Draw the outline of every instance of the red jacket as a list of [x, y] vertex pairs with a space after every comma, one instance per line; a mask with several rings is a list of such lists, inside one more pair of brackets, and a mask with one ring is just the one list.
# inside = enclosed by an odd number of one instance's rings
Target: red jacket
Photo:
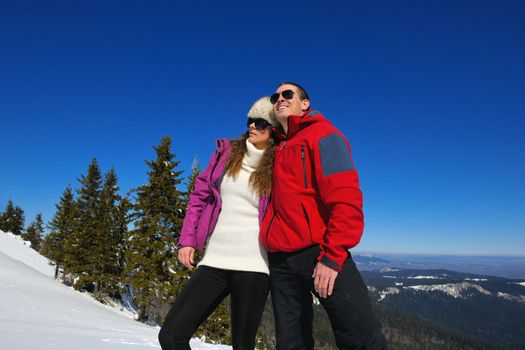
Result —
[[301, 116], [289, 116], [288, 121], [288, 130], [287, 139], [281, 142], [276, 151], [273, 175], [271, 202], [260, 231], [260, 241], [269, 252], [293, 252], [317, 244], [321, 246], [321, 253], [317, 260], [339, 271], [348, 255], [348, 250], [358, 244], [362, 235], [364, 225], [362, 207], [362, 194], [359, 188], [358, 175], [351, 156], [350, 146], [346, 138], [327, 120], [317, 111], [308, 110]]

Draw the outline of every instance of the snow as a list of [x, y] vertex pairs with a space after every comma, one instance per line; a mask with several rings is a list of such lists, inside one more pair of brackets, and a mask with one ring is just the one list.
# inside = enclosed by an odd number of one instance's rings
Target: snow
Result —
[[[54, 268], [48, 264], [46, 259], [30, 248], [30, 245], [14, 235], [0, 231], [0, 350], [29, 350], [36, 349], [59, 350], [73, 349], [80, 350], [118, 350], [122, 349], [137, 350], [160, 349], [157, 338], [159, 328], [143, 324], [132, 319], [132, 314], [119, 311], [112, 307], [99, 303], [87, 294], [78, 292], [54, 280]], [[191, 344], [192, 349], [232, 349], [228, 346], [206, 344], [197, 339], [192, 339]]]
[[399, 269], [388, 267], [384, 267], [379, 271], [383, 273], [384, 272], [395, 272], [400, 271]]
[[525, 282], [520, 282], [522, 283], [515, 283], [522, 286], [525, 287]]
[[54, 277], [54, 267], [50, 265], [48, 259], [44, 257], [34, 250], [30, 249], [31, 243], [23, 240], [20, 236], [15, 235], [11, 233], [6, 233], [0, 230], [0, 252], [2, 252], [8, 256], [29, 266], [46, 276]]
[[499, 297], [507, 300], [520, 302], [521, 303], [525, 303], [525, 295], [515, 296], [506, 293], [500, 292], [498, 292], [497, 295]]
[[405, 277], [386, 275], [381, 276], [384, 278], [388, 278], [397, 279], [397, 278], [404, 279], [402, 278], [411, 279], [444, 279], [444, 277], [434, 276], [422, 276], [424, 275], [412, 276]]
[[491, 293], [480, 286], [479, 285], [465, 282], [460, 283], [453, 283], [438, 285], [421, 285], [405, 287], [404, 288], [412, 289], [418, 291], [426, 291], [424, 292], [433, 291], [439, 291], [449, 295], [455, 298], [465, 298], [469, 294], [463, 294], [464, 291], [471, 289], [477, 290], [480, 293], [487, 295], [492, 295]]
[[393, 287], [389, 287], [379, 293], [380, 295], [380, 299], [379, 297], [378, 301], [382, 301], [388, 295], [392, 295], [397, 294], [401, 291], [397, 288]]
[[468, 281], [488, 281], [488, 279], [484, 278], [466, 278], [463, 280]]

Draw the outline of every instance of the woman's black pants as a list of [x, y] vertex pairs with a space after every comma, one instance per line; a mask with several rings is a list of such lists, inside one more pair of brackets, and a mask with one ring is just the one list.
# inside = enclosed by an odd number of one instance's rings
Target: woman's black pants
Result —
[[205, 321], [227, 295], [231, 293], [231, 324], [233, 349], [254, 349], [256, 333], [261, 319], [269, 289], [269, 276], [263, 273], [226, 270], [205, 266], [199, 266], [173, 304], [159, 333], [159, 341], [163, 350], [169, 350], [190, 349], [189, 341], [201, 323]]

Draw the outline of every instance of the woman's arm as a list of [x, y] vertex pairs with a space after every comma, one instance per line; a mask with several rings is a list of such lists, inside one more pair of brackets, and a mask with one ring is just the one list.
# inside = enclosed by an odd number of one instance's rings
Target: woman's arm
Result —
[[197, 242], [196, 231], [202, 211], [210, 195], [210, 189], [207, 180], [209, 177], [217, 160], [218, 152], [216, 151], [211, 157], [209, 162], [205, 170], [199, 174], [196, 180], [194, 189], [190, 195], [179, 241], [179, 248], [184, 247], [197, 247]]

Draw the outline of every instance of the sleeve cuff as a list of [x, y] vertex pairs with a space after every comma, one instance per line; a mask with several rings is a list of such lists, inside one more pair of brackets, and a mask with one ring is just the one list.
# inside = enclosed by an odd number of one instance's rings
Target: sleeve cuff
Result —
[[341, 267], [337, 263], [330, 259], [325, 255], [323, 255], [320, 260], [321, 263], [327, 266], [336, 270], [336, 271], [340, 271], [341, 269]]
[[178, 249], [184, 247], [193, 247], [195, 248], [197, 246], [195, 240], [191, 239], [186, 239], [184, 240], [179, 240], [179, 242], [177, 246]]

